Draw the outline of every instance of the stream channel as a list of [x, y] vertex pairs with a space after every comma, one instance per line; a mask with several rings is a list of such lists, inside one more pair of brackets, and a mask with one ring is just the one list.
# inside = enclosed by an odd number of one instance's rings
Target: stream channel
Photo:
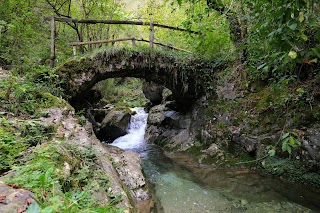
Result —
[[286, 212], [320, 212], [320, 193], [313, 189], [284, 181], [267, 176], [262, 176], [252, 171], [243, 172], [231, 169], [209, 170], [203, 176], [194, 174], [198, 171], [191, 171], [178, 162], [164, 155], [160, 148], [153, 144], [148, 144], [144, 139], [144, 137], [148, 114], [141, 107], [131, 109], [137, 113], [132, 116], [128, 130], [128, 134], [115, 140], [112, 144], [125, 150], [131, 150], [140, 153], [142, 162], [142, 166], [148, 182], [151, 187], [152, 187], [157, 204], [157, 212], [172, 213], [177, 213], [230, 212], [242, 212], [263, 213], [268, 212], [272, 213], [277, 212], [281, 213]]

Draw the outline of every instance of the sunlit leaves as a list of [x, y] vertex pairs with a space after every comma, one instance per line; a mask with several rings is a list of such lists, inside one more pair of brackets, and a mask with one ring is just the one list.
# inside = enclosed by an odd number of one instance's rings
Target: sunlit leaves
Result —
[[293, 59], [295, 59], [297, 57], [297, 53], [294, 51], [290, 51], [288, 54], [289, 57]]
[[304, 17], [303, 12], [299, 12], [299, 19], [298, 17], [299, 21], [299, 22], [303, 22], [304, 21]]
[[[312, 6], [314, 2], [309, 0], [296, 1], [286, 0], [283, 1], [277, 0], [271, 2], [267, 0], [256, 0], [254, 5], [247, 1], [249, 15], [247, 21], [252, 25], [248, 38], [249, 45], [248, 48], [251, 57], [250, 62], [256, 69], [261, 70], [260, 64], [266, 64], [262, 67], [272, 67], [272, 72], [256, 76], [258, 78], [264, 78], [272, 76], [272, 80], [281, 78], [285, 75], [297, 73], [297, 68], [301, 69], [301, 65], [309, 65], [319, 57], [314, 51], [317, 45], [319, 26], [318, 22], [320, 11]], [[274, 57], [273, 53], [281, 53], [283, 57]], [[319, 39], [320, 41], [320, 32]]]

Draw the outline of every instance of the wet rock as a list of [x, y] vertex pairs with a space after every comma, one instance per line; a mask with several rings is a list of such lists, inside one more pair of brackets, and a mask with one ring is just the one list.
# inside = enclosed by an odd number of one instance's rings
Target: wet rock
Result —
[[130, 109], [122, 107], [119, 107], [112, 109], [105, 117], [101, 123], [101, 127], [99, 131], [97, 133], [98, 138], [101, 140], [108, 141], [112, 141], [119, 137], [124, 135], [127, 134], [127, 128], [130, 121], [131, 116], [131, 112]]
[[149, 114], [148, 121], [145, 138], [151, 143], [155, 143], [163, 147], [170, 149], [177, 149], [181, 151], [185, 151], [192, 146], [194, 139], [193, 129], [190, 127], [193, 125], [192, 120], [193, 113], [182, 114], [171, 109], [167, 107], [167, 103], [155, 106], [150, 109]]
[[257, 149], [257, 145], [259, 141], [258, 142], [257, 137], [249, 136], [245, 135], [241, 135], [239, 136], [235, 135], [232, 137], [232, 141], [236, 143], [241, 145], [247, 152], [252, 152], [256, 150]]
[[165, 118], [166, 117], [165, 114], [164, 109], [165, 111], [165, 105], [158, 105], [153, 107], [152, 107], [149, 112], [148, 120], [148, 124], [161, 124], [161, 123]]
[[[138, 153], [130, 151], [125, 151], [117, 147], [112, 146], [108, 145], [104, 145], [104, 149], [105, 149], [110, 153], [113, 160], [113, 164], [118, 174], [120, 179], [128, 188], [132, 197], [134, 201], [135, 206], [137, 206], [139, 212], [151, 212], [151, 208], [153, 208], [153, 200], [149, 191], [146, 185], [146, 182], [142, 171], [140, 155]], [[148, 203], [148, 205], [145, 204]]]
[[198, 162], [201, 164], [211, 164], [211, 166], [216, 166], [216, 164], [219, 164], [225, 161], [225, 155], [224, 151], [220, 148], [218, 144], [213, 143], [213, 144], [210, 145], [209, 148], [203, 150], [200, 152], [204, 153], [204, 154], [200, 156]]
[[155, 143], [155, 140], [159, 137], [160, 133], [159, 128], [158, 130], [157, 126], [153, 125], [148, 125], [148, 127], [146, 129], [145, 136], [145, 140], [149, 142], [150, 143]]
[[0, 196], [5, 196], [0, 203], [0, 212], [24, 212], [28, 207], [30, 203], [35, 202], [35, 201], [31, 198], [36, 196], [31, 192], [24, 189], [16, 189], [3, 183], [4, 182], [0, 181]]
[[259, 156], [259, 152], [260, 152], [264, 149], [261, 149], [261, 146], [263, 146], [263, 143], [260, 142], [264, 140], [276, 141], [277, 136], [273, 135], [266, 134], [257, 136], [249, 135], [244, 135], [246, 134], [239, 135], [239, 131], [235, 131], [235, 135], [234, 133], [230, 141], [237, 143], [238, 144], [246, 150], [247, 152], [252, 154], [256, 156]]
[[150, 101], [153, 105], [160, 104], [163, 98], [163, 95], [162, 95], [164, 87], [156, 84], [152, 82], [144, 82], [142, 87], [143, 93], [148, 100], [150, 100]]
[[193, 142], [193, 137], [190, 137], [190, 132], [187, 130], [182, 130], [177, 134], [172, 137], [172, 141], [173, 143], [169, 146], [172, 146], [172, 148], [179, 147], [179, 148], [181, 151], [185, 151], [192, 146]]
[[172, 91], [166, 88], [164, 88], [162, 94], [163, 98], [162, 102], [165, 103], [169, 101], [173, 101]]
[[303, 138], [302, 143], [302, 147], [303, 147], [305, 151], [302, 151], [302, 155], [304, 159], [320, 160], [320, 124], [315, 124], [306, 131], [306, 133]]

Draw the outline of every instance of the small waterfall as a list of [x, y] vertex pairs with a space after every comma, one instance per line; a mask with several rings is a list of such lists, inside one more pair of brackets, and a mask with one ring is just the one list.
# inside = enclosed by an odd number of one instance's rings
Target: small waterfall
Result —
[[129, 150], [127, 149], [134, 150], [138, 150], [145, 146], [145, 142], [144, 138], [147, 121], [148, 115], [144, 110], [142, 107], [138, 107], [130, 109], [135, 112], [137, 113], [131, 117], [130, 123], [128, 129], [128, 134], [118, 138], [117, 139], [113, 141], [112, 145], [116, 146], [122, 149]]

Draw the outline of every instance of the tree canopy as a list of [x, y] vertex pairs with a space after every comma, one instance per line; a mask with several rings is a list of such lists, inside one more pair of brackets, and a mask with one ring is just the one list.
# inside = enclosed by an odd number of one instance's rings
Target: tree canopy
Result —
[[[184, 0], [162, 1], [148, 0], [132, 5], [124, 2], [112, 0], [45, 0], [35, 1], [8, 0], [1, 1], [0, 16], [0, 64], [8, 65], [21, 72], [26, 72], [48, 63], [49, 51], [50, 26], [48, 22], [44, 21], [44, 16], [69, 17], [67, 18], [146, 21], [180, 27], [201, 32], [197, 35], [157, 28], [155, 32], [155, 41], [183, 48], [207, 58], [219, 62], [236, 62], [246, 65], [248, 74], [253, 78], [278, 80], [284, 77], [297, 78], [302, 78], [319, 73], [320, 43], [320, 31], [319, 22], [320, 6], [318, 2], [314, 0], [285, 1], [275, 0], [271, 1], [265, 0]], [[149, 35], [149, 30], [148, 26], [112, 25], [97, 24], [93, 25], [67, 22], [69, 23], [57, 23], [56, 35], [58, 63], [61, 63], [72, 56], [72, 48], [66, 44], [76, 41], [90, 41], [115, 38], [134, 37], [147, 39]], [[91, 51], [102, 45], [88, 45], [81, 52]], [[130, 43], [121, 43], [115, 45], [127, 45]]]

